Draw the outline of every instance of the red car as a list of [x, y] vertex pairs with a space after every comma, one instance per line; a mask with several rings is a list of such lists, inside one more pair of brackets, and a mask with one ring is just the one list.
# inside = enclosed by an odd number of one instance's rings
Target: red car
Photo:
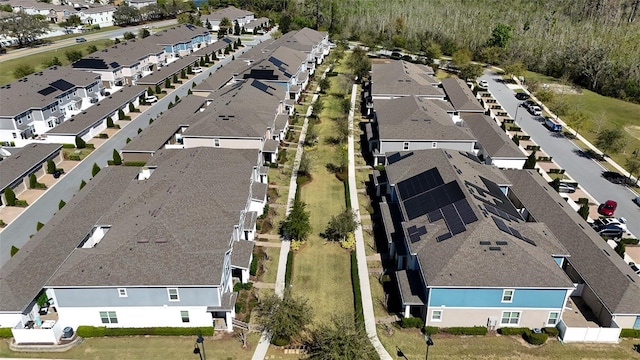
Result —
[[599, 206], [598, 211], [599, 214], [607, 216], [613, 216], [617, 207], [617, 202], [616, 202], [612, 200], [607, 200], [607, 201]]

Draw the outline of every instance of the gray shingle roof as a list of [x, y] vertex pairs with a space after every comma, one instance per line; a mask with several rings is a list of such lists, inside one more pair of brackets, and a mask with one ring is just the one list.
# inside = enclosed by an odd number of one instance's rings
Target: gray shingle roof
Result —
[[232, 245], [231, 266], [238, 268], [249, 269], [252, 254], [254, 245], [254, 241], [240, 240], [238, 241], [233, 241]]
[[568, 250], [571, 255], [569, 261], [575, 269], [612, 314], [640, 314], [640, 283], [631, 269], [584, 221], [536, 172], [524, 170], [504, 170], [505, 175], [513, 182], [511, 190], [533, 217], [538, 221], [546, 223], [552, 232]]
[[0, 87], [0, 116], [8, 116], [13, 117], [29, 109], [39, 109], [49, 105], [55, 102], [56, 98], [68, 90], [61, 90], [51, 85], [62, 79], [76, 87], [85, 87], [95, 82], [99, 82], [100, 78], [98, 74], [91, 73], [74, 69], [70, 66], [54, 66], [47, 69], [44, 69]]
[[[130, 176], [128, 184], [111, 193], [116, 200], [109, 206], [104, 207], [101, 218], [94, 223], [112, 226], [97, 246], [85, 249], [75, 249], [48, 282], [48, 286], [162, 286], [219, 285], [222, 277], [224, 254], [229, 248], [233, 230], [246, 206], [252, 170], [257, 162], [257, 154], [255, 150], [203, 148], [161, 150], [150, 160], [149, 167], [156, 167], [149, 179], [139, 181]], [[91, 229], [84, 227], [85, 233]]]
[[54, 157], [52, 156], [59, 152], [62, 146], [58, 144], [50, 144], [40, 143], [38, 144], [31, 144], [27, 145], [4, 160], [0, 161], [0, 192], [13, 183], [27, 175], [29, 172], [33, 172], [35, 168], [40, 168], [46, 159]]
[[[263, 59], [257, 60], [247, 69], [241, 73], [241, 78], [254, 78], [277, 81], [287, 81], [296, 75], [302, 63], [306, 62], [306, 56], [303, 52], [286, 47], [280, 46], [267, 57]], [[265, 75], [269, 77], [264, 78]]]
[[416, 95], [440, 98], [444, 98], [444, 92], [436, 86], [440, 81], [429, 75], [426, 67], [399, 60], [400, 61], [390, 61], [386, 63], [376, 63], [372, 65], [371, 79], [372, 81], [372, 95]]
[[269, 19], [265, 17], [261, 17], [251, 21], [244, 25], [245, 28], [250, 29], [255, 28], [264, 24], [269, 24]]
[[233, 24], [233, 21], [244, 17], [253, 14], [253, 12], [237, 8], [233, 6], [229, 6], [225, 8], [219, 9], [209, 14], [201, 16], [204, 23], [207, 19], [211, 21], [216, 20], [221, 20], [226, 16]]
[[[511, 227], [517, 230], [525, 237], [534, 241], [534, 245], [500, 230], [492, 218], [492, 214], [484, 215], [483, 206], [488, 203], [516, 216], [517, 212], [497, 185], [509, 182], [497, 168], [481, 164], [465, 154], [451, 151], [435, 150], [423, 150], [408, 154], [401, 160], [386, 167], [389, 182], [393, 185], [428, 170], [436, 169], [445, 184], [456, 182], [478, 220], [466, 225], [466, 230], [445, 240], [437, 241], [438, 236], [449, 231], [444, 220], [430, 221], [425, 214], [407, 222], [407, 209], [402, 201], [389, 206], [400, 206], [405, 221], [402, 226], [407, 240], [407, 229], [412, 225], [426, 227], [427, 233], [420, 236], [418, 241], [406, 241], [410, 252], [417, 254], [427, 286], [529, 287], [572, 287], [571, 281], [553, 259], [552, 255], [567, 255], [566, 251], [544, 224], [533, 224], [513, 219], [504, 221]], [[479, 242], [488, 240], [492, 246], [497, 246], [496, 241], [505, 241], [507, 245], [499, 245], [500, 251], [489, 250], [489, 246]], [[530, 269], [540, 269], [533, 273]]]
[[472, 112], [484, 112], [483, 108], [475, 97], [473, 93], [469, 88], [464, 81], [458, 78], [447, 78], [442, 80], [442, 86], [449, 100], [457, 111]]
[[433, 99], [425, 99], [413, 96], [409, 96], [388, 100], [375, 100], [375, 108], [380, 140], [402, 139], [413, 140], [473, 140], [474, 138], [469, 129], [455, 125], [452, 119], [438, 104], [445, 101]]
[[[114, 204], [119, 197], [113, 194], [119, 194], [137, 173], [139, 169], [132, 167], [108, 167], [103, 170], [78, 193], [39, 231], [0, 269], [0, 311], [23, 311], [33, 301], [52, 275], [91, 230], [99, 220], [104, 210]], [[103, 273], [98, 277], [102, 277], [107, 273]]]
[[480, 143], [487, 152], [493, 158], [517, 158], [521, 159], [527, 157], [520, 149], [495, 122], [489, 117], [481, 113], [463, 113], [462, 117], [466, 125], [477, 138]]

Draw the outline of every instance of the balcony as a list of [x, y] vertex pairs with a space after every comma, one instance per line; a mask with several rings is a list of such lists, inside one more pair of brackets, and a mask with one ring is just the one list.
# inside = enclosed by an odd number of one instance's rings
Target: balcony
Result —
[[61, 322], [58, 321], [58, 315], [54, 307], [51, 306], [39, 312], [43, 315], [37, 315], [34, 320], [26, 320], [21, 321], [12, 328], [13, 336], [16, 344], [60, 344], [62, 338], [64, 326]]
[[617, 343], [622, 329], [613, 321], [610, 327], [605, 327], [601, 326], [597, 318], [590, 308], [584, 302], [581, 297], [576, 296], [572, 296], [568, 302], [562, 317], [557, 326], [560, 333], [560, 337], [563, 342], [586, 342], [609, 343]]

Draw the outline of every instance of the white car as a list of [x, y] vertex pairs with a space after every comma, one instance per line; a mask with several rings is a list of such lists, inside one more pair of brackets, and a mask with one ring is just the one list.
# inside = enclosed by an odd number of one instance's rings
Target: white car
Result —
[[158, 101], [158, 98], [155, 96], [146, 96], [145, 99], [146, 102], [149, 103], [154, 103]]
[[478, 83], [479, 87], [483, 89], [487, 89], [488, 87], [488, 82], [485, 80], [480, 80]]
[[192, 69], [193, 73], [200, 73], [204, 70], [200, 67], [195, 67]]

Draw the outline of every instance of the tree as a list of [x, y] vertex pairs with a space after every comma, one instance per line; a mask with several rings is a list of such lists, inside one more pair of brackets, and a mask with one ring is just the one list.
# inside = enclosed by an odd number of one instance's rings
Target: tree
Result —
[[228, 29], [232, 27], [232, 24], [229, 18], [227, 17], [223, 17], [220, 22], [219, 24], [219, 28], [222, 30], [225, 35], [228, 34]]
[[578, 110], [567, 116], [567, 121], [571, 127], [573, 127], [576, 136], [578, 135], [578, 131], [589, 119], [590, 121], [590, 117], [586, 112], [579, 110]]
[[620, 257], [624, 259], [624, 257], [626, 250], [626, 245], [623, 241], [619, 241], [616, 246], [614, 250]]
[[7, 187], [4, 191], [5, 199], [8, 207], [9, 206], [15, 206], [17, 198], [16, 197], [15, 193], [11, 187]]
[[140, 15], [142, 19], [147, 20], [158, 20], [162, 19], [165, 15], [165, 10], [162, 5], [155, 3], [157, 4], [153, 4], [145, 6], [140, 9]]
[[312, 330], [309, 338], [305, 343], [308, 350], [308, 359], [319, 360], [328, 360], [341, 359], [360, 360], [373, 359], [378, 357], [376, 352], [363, 328], [355, 324], [352, 316], [345, 314], [333, 315], [329, 322], [323, 322]]
[[147, 29], [143, 28], [139, 30], [139, 34], [138, 35], [140, 39], [142, 39], [146, 38], [150, 36], [150, 32]]
[[54, 66], [62, 66], [62, 61], [61, 63], [60, 59], [56, 56], [53, 57], [47, 60], [42, 64], [47, 68]]
[[239, 36], [241, 33], [241, 28], [238, 22], [236, 21], [234, 21], [234, 35]]
[[299, 162], [298, 172], [297, 172], [299, 177], [303, 176], [307, 176], [310, 175], [311, 165], [311, 161], [309, 157], [304, 152], [301, 157], [300, 164]]
[[81, 59], [83, 55], [81, 50], [68, 50], [64, 53], [67, 58], [69, 62], [73, 63]]
[[17, 66], [14, 70], [13, 74], [16, 79], [22, 78], [34, 73], [35, 72], [35, 68], [31, 65], [26, 63], [22, 63]]
[[329, 90], [330, 86], [330, 82], [328, 78], [325, 77], [319, 80], [318, 84], [321, 90], [321, 93], [325, 93]]
[[131, 103], [129, 103], [128, 108], [129, 108], [129, 112], [135, 112], [135, 110], [136, 110], [134, 105], [131, 101]]
[[121, 120], [125, 119], [126, 116], [123, 110], [124, 109], [118, 109], [118, 119]]
[[175, 74], [173, 74], [172, 82], [174, 83], [178, 83], [178, 78], [177, 73]]
[[86, 185], [87, 184], [85, 180], [83, 179], [80, 184], [79, 189], [82, 190]]
[[165, 85], [164, 87], [168, 89], [169, 88], [171, 88], [171, 80], [168, 78], [166, 78], [165, 81]]
[[92, 169], [92, 176], [94, 177], [99, 173], [101, 169], [97, 164], [98, 163], [94, 163]]
[[499, 22], [493, 30], [491, 37], [487, 43], [491, 46], [496, 46], [502, 48], [506, 48], [511, 38], [511, 31], [514, 29], [510, 25], [506, 25]]
[[74, 27], [79, 26], [83, 23], [79, 15], [73, 14], [74, 15], [70, 15], [68, 19], [64, 22], [63, 22], [65, 26]]
[[461, 67], [459, 76], [463, 79], [472, 79], [474, 80], [479, 77], [483, 74], [483, 69], [482, 65], [473, 63], [469, 63]]
[[305, 210], [306, 208], [306, 203], [298, 199], [297, 195], [290, 213], [280, 224], [280, 233], [284, 236], [293, 240], [304, 241], [308, 238], [312, 230], [309, 217], [309, 212]]
[[44, 224], [42, 222], [38, 221], [36, 225], [36, 231], [38, 231], [42, 229], [43, 226], [44, 228]]
[[620, 128], [614, 128], [612, 129], [605, 129], [598, 134], [596, 140], [595, 145], [600, 149], [606, 154], [613, 154], [617, 153], [621, 151], [625, 144], [624, 134]]
[[300, 334], [311, 322], [313, 313], [307, 299], [300, 297], [294, 297], [289, 289], [286, 289], [282, 299], [273, 293], [264, 296], [255, 308], [256, 314], [259, 316], [257, 321], [266, 331], [272, 335], [272, 343], [282, 339], [287, 343], [295, 336]]
[[559, 192], [560, 182], [560, 178], [555, 178], [549, 185], [557, 192]]
[[583, 203], [585, 204], [582, 204], [578, 211], [578, 214], [585, 220], [587, 220], [589, 216], [590, 209], [589, 208], [589, 204], [587, 203]]
[[452, 56], [452, 62], [456, 67], [461, 68], [466, 65], [470, 63], [472, 58], [472, 55], [470, 50], [466, 48], [462, 48], [454, 52]]
[[12, 245], [10, 252], [11, 257], [12, 257], [19, 251], [19, 247], [18, 249], [15, 245]]
[[47, 162], [47, 173], [49, 174], [53, 174], [56, 170], [56, 165], [53, 159], [48, 159]]
[[30, 189], [34, 189], [36, 188], [38, 184], [37, 180], [36, 175], [32, 173], [29, 177], [29, 187]]
[[510, 75], [518, 77], [523, 76], [527, 69], [525, 65], [521, 62], [520, 61], [516, 61], [514, 62], [513, 62], [508, 65], [504, 66], [504, 70], [507, 75]]
[[124, 33], [123, 32], [123, 37], [125, 40], [129, 40], [137, 38], [136, 37], [134, 33], [128, 31]]
[[[640, 171], [640, 159], [637, 158], [637, 151], [639, 150], [635, 150], [636, 152], [636, 156], [632, 157], [626, 159], [626, 168], [627, 170], [630, 174], [630, 178], [635, 175], [637, 179], [639, 171]], [[637, 180], [636, 181], [637, 184]]]
[[121, 165], [122, 162], [121, 157], [119, 153], [115, 148], [113, 151], [113, 164], [116, 165]]
[[38, 37], [47, 33], [49, 29], [49, 23], [45, 17], [41, 15], [30, 15], [23, 12], [12, 14], [0, 20], [0, 35], [9, 38], [15, 38], [18, 42], [18, 46], [22, 47], [36, 41]]
[[523, 168], [526, 169], [535, 169], [535, 166], [537, 161], [536, 157], [536, 153], [534, 150], [528, 157], [524, 164]]
[[60, 200], [59, 204], [58, 205], [59, 210], [63, 208], [66, 204], [67, 203], [63, 200]]
[[205, 25], [208, 30], [212, 30], [212, 26], [209, 20], [210, 19], [207, 19]]
[[180, 79], [181, 77], [181, 79], [185, 79], [187, 78], [186, 71], [184, 68], [181, 71]]
[[352, 52], [349, 56], [346, 62], [347, 67], [351, 70], [358, 80], [362, 81], [363, 78], [368, 74], [371, 69], [371, 61], [368, 57], [366, 52], [361, 46], [357, 46]]
[[433, 41], [430, 41], [426, 47], [425, 50], [425, 56], [428, 60], [429, 58], [429, 63], [433, 63], [434, 60], [439, 60], [442, 56], [442, 52], [441, 48], [439, 44]]
[[354, 211], [350, 209], [346, 209], [346, 210], [336, 216], [332, 216], [323, 235], [323, 237], [329, 240], [336, 241], [344, 240], [347, 236], [347, 234], [354, 232], [359, 225], [356, 215]]
[[87, 47], [87, 53], [90, 54], [98, 51], [98, 50], [97, 46], [92, 44]]
[[114, 24], [119, 26], [128, 25], [132, 24], [137, 23], [141, 20], [141, 15], [140, 10], [135, 7], [129, 5], [125, 3], [119, 5], [114, 12], [113, 17]]
[[147, 90], [147, 95], [151, 95], [150, 96], [155, 94], [154, 90], [153, 90], [150, 85]]
[[81, 137], [77, 136], [76, 135], [75, 140], [76, 148], [81, 149], [85, 148], [86, 147], [86, 143]]
[[[157, 94], [161, 94], [162, 90], [159, 84], [157, 84], [155, 88], [155, 93]], [[166, 86], [166, 81], [165, 84]], [[170, 87], [170, 84], [169, 85]]]

